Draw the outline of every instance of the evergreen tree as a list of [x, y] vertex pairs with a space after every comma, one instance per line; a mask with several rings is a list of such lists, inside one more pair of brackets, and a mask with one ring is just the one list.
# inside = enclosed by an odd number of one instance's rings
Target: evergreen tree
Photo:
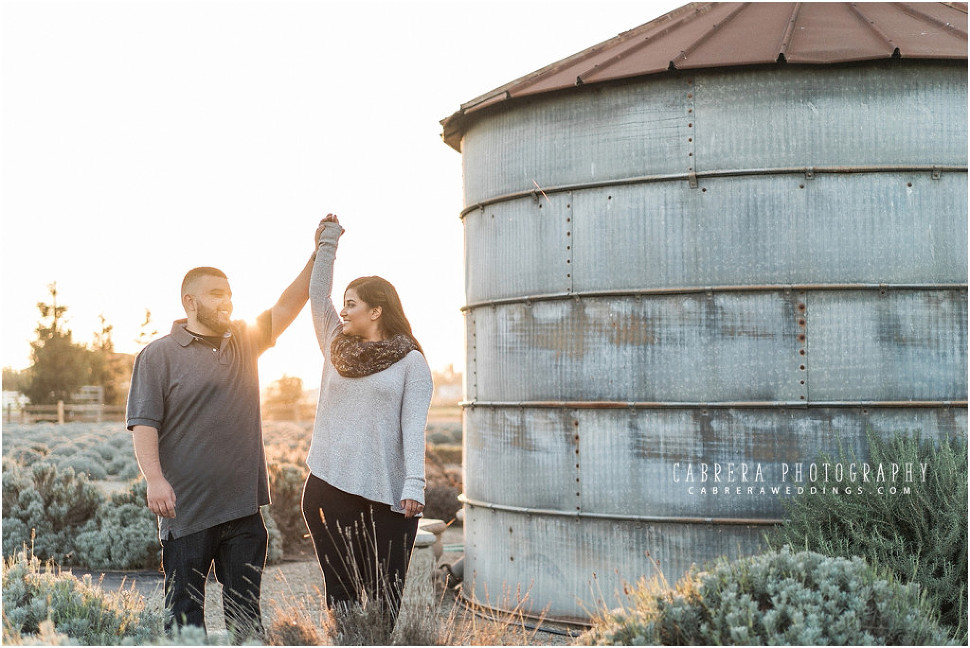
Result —
[[22, 392], [26, 383], [26, 379], [25, 372], [16, 370], [11, 367], [3, 367], [2, 372], [2, 386], [4, 391], [9, 391]]
[[271, 383], [267, 391], [266, 403], [273, 405], [293, 405], [299, 403], [303, 397], [303, 382], [301, 378], [297, 377], [291, 377], [284, 374], [281, 378]]
[[82, 345], [75, 344], [72, 339], [72, 332], [64, 327], [66, 306], [58, 305], [56, 283], [49, 285], [51, 303], [39, 302], [37, 306], [41, 314], [41, 319], [36, 330], [37, 339], [31, 343], [32, 366], [28, 369], [24, 392], [32, 404], [52, 404], [61, 400], [69, 402], [73, 393], [87, 382], [90, 373], [89, 350]]
[[266, 390], [263, 399], [263, 415], [265, 419], [281, 418], [287, 420], [300, 420], [300, 404], [303, 398], [303, 381], [298, 377], [291, 377], [284, 374], [281, 378], [271, 383]]
[[93, 345], [90, 354], [90, 384], [103, 387], [103, 403], [109, 405], [115, 405], [124, 404], [125, 396], [123, 382], [130, 378], [131, 366], [131, 357], [116, 352], [112, 336], [113, 325], [108, 324], [104, 315], [99, 314], [100, 330], [95, 332]]

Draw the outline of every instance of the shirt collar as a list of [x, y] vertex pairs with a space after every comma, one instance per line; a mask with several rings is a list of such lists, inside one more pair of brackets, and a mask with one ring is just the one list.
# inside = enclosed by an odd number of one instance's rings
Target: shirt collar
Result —
[[[187, 330], [187, 317], [179, 320], [174, 321], [172, 328], [171, 335], [182, 347], [187, 347], [197, 338]], [[228, 338], [232, 335], [230, 330], [225, 333], [223, 337]]]

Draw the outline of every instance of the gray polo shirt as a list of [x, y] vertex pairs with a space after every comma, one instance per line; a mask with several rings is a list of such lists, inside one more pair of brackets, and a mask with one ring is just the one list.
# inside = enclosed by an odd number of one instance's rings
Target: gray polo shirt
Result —
[[164, 475], [174, 489], [176, 500], [176, 518], [159, 518], [159, 535], [161, 540], [182, 537], [230, 520], [256, 513], [260, 505], [269, 504], [269, 490], [261, 427], [257, 362], [261, 353], [274, 344], [270, 311], [265, 311], [253, 326], [241, 321], [232, 322], [218, 349], [188, 333], [185, 320], [175, 321], [170, 334], [151, 343], [140, 352], [135, 361], [127, 405], [127, 426], [145, 425], [158, 430], [160, 464]]

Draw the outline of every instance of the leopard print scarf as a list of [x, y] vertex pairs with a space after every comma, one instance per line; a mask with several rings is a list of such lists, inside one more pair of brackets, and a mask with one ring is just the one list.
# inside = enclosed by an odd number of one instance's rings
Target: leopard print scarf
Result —
[[398, 334], [389, 339], [375, 342], [365, 342], [359, 337], [340, 334], [333, 339], [331, 346], [331, 361], [341, 376], [351, 378], [364, 377], [384, 370], [405, 357], [410, 351], [418, 349], [413, 341], [405, 334]]

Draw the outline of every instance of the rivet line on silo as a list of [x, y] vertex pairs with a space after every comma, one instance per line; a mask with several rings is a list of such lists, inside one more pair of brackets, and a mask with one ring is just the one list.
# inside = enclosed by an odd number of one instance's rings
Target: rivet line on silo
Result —
[[472, 353], [472, 382], [474, 398], [478, 399], [477, 352], [477, 322], [473, 313], [472, 318], [472, 341], [471, 345]]
[[566, 258], [565, 262], [567, 266], [567, 270], [566, 277], [568, 286], [567, 291], [572, 292], [573, 286], [571, 269], [572, 245], [571, 246], [572, 241], [571, 237], [572, 227], [571, 223], [572, 219], [571, 192], [569, 192], [570, 200], [566, 205]]
[[[573, 418], [573, 425], [574, 429], [573, 440], [575, 447], [574, 451], [576, 459], [576, 475], [575, 479], [577, 486], [576, 496], [580, 499], [581, 495], [580, 460], [580, 440], [579, 427], [580, 423], [577, 418]], [[577, 500], [576, 509], [577, 511], [581, 511], [580, 500]]]
[[797, 335], [799, 361], [799, 381], [800, 401], [807, 403], [808, 399], [807, 370], [807, 300], [805, 291], [799, 291], [796, 308], [799, 331]]
[[696, 115], [694, 111], [695, 105], [695, 91], [693, 87], [693, 79], [689, 77], [686, 81], [689, 90], [686, 94], [686, 104], [688, 121], [687, 126], [688, 131], [687, 144], [687, 168], [688, 180], [690, 188], [694, 189], [698, 188], [698, 183], [695, 168], [695, 162], [694, 158], [695, 148], [695, 138], [694, 123]]

